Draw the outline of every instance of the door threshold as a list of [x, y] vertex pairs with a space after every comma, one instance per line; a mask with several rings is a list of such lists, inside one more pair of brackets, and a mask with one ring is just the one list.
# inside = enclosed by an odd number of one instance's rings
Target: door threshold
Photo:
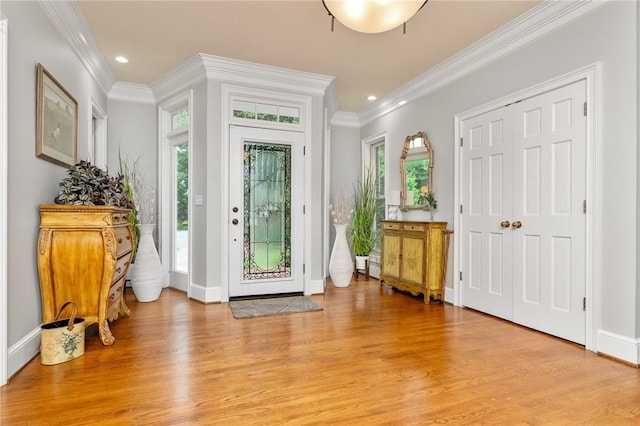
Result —
[[283, 293], [269, 294], [257, 295], [239, 296], [229, 297], [229, 301], [250, 300], [275, 298], [286, 297], [303, 296], [303, 291], [299, 292]]

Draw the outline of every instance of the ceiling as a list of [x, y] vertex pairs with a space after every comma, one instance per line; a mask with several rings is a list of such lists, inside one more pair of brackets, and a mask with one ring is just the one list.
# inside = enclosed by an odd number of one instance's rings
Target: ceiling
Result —
[[[486, 35], [539, 4], [540, 0], [431, 0], [407, 23], [405, 35], [400, 27], [384, 33], [370, 34], [357, 33], [335, 22], [335, 30], [331, 33], [331, 20], [321, 0], [273, 1], [264, 0], [206, 1], [113, 1], [77, 0], [78, 7], [119, 82], [150, 84], [198, 53], [202, 53], [335, 77], [338, 107], [342, 111], [357, 112], [371, 103], [366, 97], [373, 94], [379, 99]], [[127, 57], [130, 63], [122, 64], [114, 60], [119, 55]]]

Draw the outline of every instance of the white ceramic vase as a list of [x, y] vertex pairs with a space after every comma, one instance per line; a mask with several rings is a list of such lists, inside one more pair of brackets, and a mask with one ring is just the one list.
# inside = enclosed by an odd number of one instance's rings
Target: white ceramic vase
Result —
[[163, 287], [163, 278], [164, 276], [159, 256], [154, 242], [153, 235], [154, 224], [139, 224], [140, 238], [137, 253], [135, 259], [135, 265], [131, 279], [131, 285], [138, 302], [150, 302], [158, 299]]
[[336, 232], [336, 236], [332, 250], [329, 265], [329, 273], [334, 286], [339, 287], [348, 287], [350, 284], [353, 272], [353, 263], [346, 236], [346, 225], [334, 224]]

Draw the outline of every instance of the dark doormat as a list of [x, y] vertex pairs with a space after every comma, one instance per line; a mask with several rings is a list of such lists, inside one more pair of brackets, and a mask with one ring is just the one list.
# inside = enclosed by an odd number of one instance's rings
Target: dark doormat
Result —
[[265, 298], [246, 300], [234, 300], [229, 302], [229, 306], [232, 312], [233, 316], [237, 319], [258, 317], [302, 312], [321, 311], [323, 308], [311, 299], [305, 296]]

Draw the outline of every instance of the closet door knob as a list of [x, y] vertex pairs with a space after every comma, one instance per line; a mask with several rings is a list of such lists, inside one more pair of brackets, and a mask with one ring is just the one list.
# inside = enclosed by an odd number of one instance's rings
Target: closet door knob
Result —
[[512, 225], [513, 227], [513, 228], [517, 229], [521, 228], [522, 224], [520, 221], [515, 221], [515, 223], [514, 221]]
[[500, 224], [502, 228], [509, 228], [511, 224], [510, 223], [509, 221], [502, 221], [504, 222], [500, 222], [502, 223]]

